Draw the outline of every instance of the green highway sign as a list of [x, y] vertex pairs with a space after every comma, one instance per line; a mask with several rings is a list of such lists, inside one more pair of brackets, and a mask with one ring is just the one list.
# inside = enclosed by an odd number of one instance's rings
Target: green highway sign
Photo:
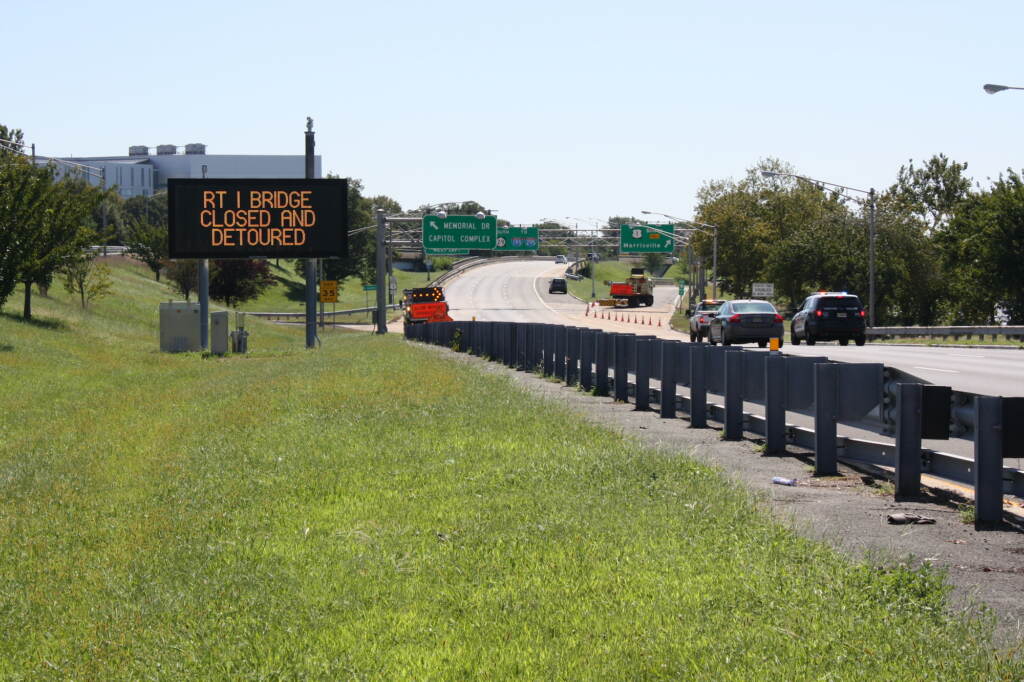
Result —
[[442, 248], [435, 248], [426, 252], [431, 255], [455, 256], [460, 255], [469, 255], [469, 250], [456, 248], [452, 249]]
[[497, 227], [495, 251], [536, 251], [539, 246], [539, 234], [538, 227]]
[[674, 240], [664, 233], [674, 234], [674, 225], [658, 225], [656, 229], [651, 226], [631, 225], [620, 225], [620, 241], [619, 250], [623, 253], [671, 253], [674, 248]]
[[377, 288], [376, 285], [370, 285], [364, 284], [361, 288], [365, 291], [376, 291]]
[[497, 225], [497, 218], [493, 216], [478, 217], [474, 216], [447, 216], [443, 218], [427, 214], [422, 221], [422, 242], [426, 254], [439, 254], [443, 248], [450, 254], [452, 250], [490, 250], [495, 249]]

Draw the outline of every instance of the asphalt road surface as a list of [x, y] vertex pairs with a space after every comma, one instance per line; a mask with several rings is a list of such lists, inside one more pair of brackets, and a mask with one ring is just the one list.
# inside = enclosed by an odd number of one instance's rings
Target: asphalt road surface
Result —
[[[547, 288], [551, 277], [564, 277], [565, 266], [548, 261], [524, 261], [518, 262], [501, 262], [470, 269], [445, 287], [452, 317], [457, 320], [539, 322], [593, 327], [620, 332], [632, 332], [689, 341], [688, 335], [671, 330], [668, 325], [677, 296], [676, 288], [669, 286], [655, 287], [655, 306], [613, 311], [593, 308], [569, 295], [548, 293]], [[931, 383], [950, 386], [956, 390], [992, 395], [1024, 396], [1024, 351], [1012, 348], [942, 348], [873, 343], [858, 348], [853, 344], [843, 347], [834, 342], [820, 342], [813, 347], [788, 345], [782, 349], [786, 354], [809, 356], [825, 356], [841, 362], [874, 362], [897, 368]], [[743, 348], [757, 350], [757, 345], [749, 344]]]

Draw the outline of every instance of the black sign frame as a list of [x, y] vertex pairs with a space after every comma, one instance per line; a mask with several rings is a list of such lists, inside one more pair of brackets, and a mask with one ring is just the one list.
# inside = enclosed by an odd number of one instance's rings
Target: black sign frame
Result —
[[348, 179], [252, 178], [169, 178], [168, 186], [169, 257], [173, 259], [211, 258], [215, 259], [248, 258], [322, 258], [347, 256], [348, 244]]

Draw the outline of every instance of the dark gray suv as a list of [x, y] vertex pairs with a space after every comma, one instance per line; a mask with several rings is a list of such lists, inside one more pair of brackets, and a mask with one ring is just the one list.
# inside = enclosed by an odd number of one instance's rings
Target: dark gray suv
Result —
[[808, 297], [793, 317], [791, 324], [791, 342], [797, 346], [803, 339], [809, 345], [813, 345], [819, 340], [837, 340], [840, 345], [847, 345], [852, 338], [857, 346], [863, 346], [866, 341], [865, 311], [858, 297], [844, 292], [822, 292]]

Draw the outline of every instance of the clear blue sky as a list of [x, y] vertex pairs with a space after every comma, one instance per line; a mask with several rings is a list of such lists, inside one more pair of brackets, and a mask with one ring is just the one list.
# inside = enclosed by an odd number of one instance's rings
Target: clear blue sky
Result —
[[0, 123], [21, 128], [45, 155], [127, 154], [128, 145], [205, 142], [210, 153], [302, 154], [305, 116], [313, 116], [325, 170], [364, 180], [367, 194], [390, 194], [406, 208], [429, 202], [478, 200], [516, 224], [569, 215], [600, 218], [650, 209], [690, 217], [698, 188], [709, 179], [741, 176], [762, 157], [779, 157], [806, 175], [851, 186], [884, 188], [893, 182], [900, 164], [941, 152], [970, 164], [968, 172], [982, 183], [1009, 167], [1023, 167], [1024, 92], [982, 93], [983, 82], [1024, 85], [1024, 2], [700, 2], [637, 0], [630, 2], [438, 2], [22, 2], [6, 5]]

